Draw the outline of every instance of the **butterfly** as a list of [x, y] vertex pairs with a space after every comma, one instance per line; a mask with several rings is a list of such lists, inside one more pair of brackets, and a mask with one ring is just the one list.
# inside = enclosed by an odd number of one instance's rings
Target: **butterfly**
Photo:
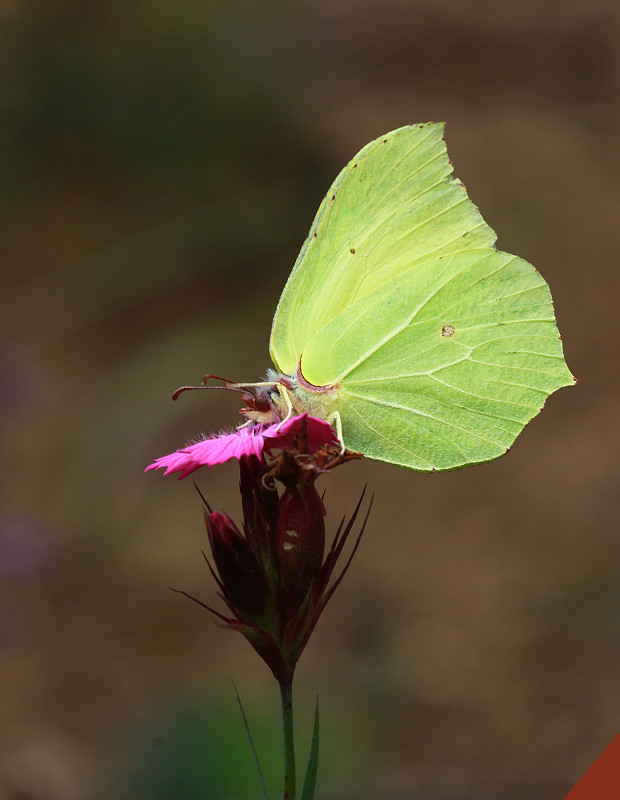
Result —
[[[271, 420], [306, 413], [334, 424], [343, 447], [375, 459], [421, 471], [449, 470], [502, 456], [552, 392], [575, 381], [565, 362], [549, 289], [544, 279], [530, 263], [495, 248], [496, 236], [469, 198], [463, 184], [453, 177], [441, 122], [401, 127], [367, 144], [340, 172], [321, 204], [277, 306], [270, 337], [270, 353], [275, 369], [268, 372], [267, 395], [256, 395], [253, 405], [271, 408]], [[247, 408], [247, 417], [259, 421], [261, 412]]]

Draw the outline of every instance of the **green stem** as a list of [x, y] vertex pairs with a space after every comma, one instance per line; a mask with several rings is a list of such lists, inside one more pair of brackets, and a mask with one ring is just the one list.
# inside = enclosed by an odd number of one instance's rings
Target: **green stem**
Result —
[[294, 741], [293, 718], [292, 691], [292, 677], [291, 679], [280, 682], [280, 687], [282, 714], [284, 754], [284, 800], [295, 800], [296, 786], [295, 764]]

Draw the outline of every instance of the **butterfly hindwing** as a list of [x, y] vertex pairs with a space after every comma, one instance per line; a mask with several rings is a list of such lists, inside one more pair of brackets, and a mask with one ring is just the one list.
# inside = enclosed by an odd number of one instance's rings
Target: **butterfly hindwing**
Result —
[[302, 373], [314, 385], [338, 385], [338, 406], [345, 445], [370, 457], [422, 470], [449, 469], [494, 458], [505, 452], [528, 421], [538, 413], [550, 393], [574, 381], [565, 364], [548, 286], [540, 274], [526, 260], [492, 249], [465, 252], [429, 260], [400, 275], [344, 310], [309, 342], [302, 358]]

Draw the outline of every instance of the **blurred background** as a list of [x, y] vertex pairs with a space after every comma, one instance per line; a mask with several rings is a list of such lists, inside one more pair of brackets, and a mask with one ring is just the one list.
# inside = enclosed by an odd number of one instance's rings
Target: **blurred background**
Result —
[[[207, 613], [167, 588], [180, 587], [216, 605], [215, 588], [199, 552], [206, 544], [199, 500], [190, 482], [141, 473], [146, 464], [200, 433], [237, 424], [238, 401], [224, 393], [186, 395], [173, 405], [170, 392], [210, 371], [243, 380], [258, 380], [268, 366], [268, 334], [277, 299], [323, 194], [343, 164], [370, 139], [407, 123], [443, 120], [454, 170], [499, 236], [499, 246], [536, 264], [552, 288], [569, 366], [581, 383], [554, 395], [504, 459], [485, 465], [431, 477], [369, 462], [351, 463], [324, 480], [331, 530], [368, 482], [377, 499], [362, 547], [301, 660], [296, 681], [300, 756], [306, 756], [315, 693], [321, 698], [323, 751], [318, 796], [327, 800], [372, 799], [561, 798], [620, 729], [620, 528], [617, 324], [620, 236], [620, 8], [615, 0], [564, 0], [460, 3], [456, 0], [316, 0], [312, 3], [137, 0], [3, 0], [0, 6], [0, 195], [3, 259], [0, 366], [4, 466], [0, 489], [0, 800], [246, 800], [260, 795], [230, 680], [239, 686], [274, 796], [280, 793], [279, 699], [269, 671], [240, 636], [218, 628]], [[236, 468], [230, 464], [196, 476], [210, 503], [239, 519]]]

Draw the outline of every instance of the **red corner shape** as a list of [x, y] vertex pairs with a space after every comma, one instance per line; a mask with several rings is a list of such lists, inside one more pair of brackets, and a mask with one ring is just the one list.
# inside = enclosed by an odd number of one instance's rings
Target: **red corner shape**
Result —
[[620, 796], [620, 734], [618, 734], [564, 798], [564, 800], [618, 800]]

